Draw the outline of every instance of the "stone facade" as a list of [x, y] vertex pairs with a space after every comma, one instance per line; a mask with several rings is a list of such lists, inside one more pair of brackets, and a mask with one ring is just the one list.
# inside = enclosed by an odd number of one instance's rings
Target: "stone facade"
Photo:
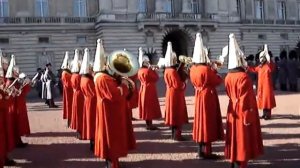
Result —
[[[210, 49], [213, 58], [221, 53], [221, 48], [228, 43], [228, 34], [234, 32], [245, 54], [255, 54], [266, 42], [276, 57], [282, 49], [289, 50], [295, 48], [299, 38], [300, 26], [300, 2], [296, 0], [63, 0], [22, 0], [21, 4], [19, 0], [1, 0], [0, 5], [0, 31], [0, 46], [7, 55], [14, 53], [22, 71], [32, 75], [37, 67], [43, 66], [45, 62], [52, 61], [56, 69], [60, 66], [65, 50], [72, 51], [77, 48], [89, 47], [94, 55], [97, 38], [102, 38], [107, 53], [124, 48], [136, 55], [140, 46], [145, 49], [155, 63], [158, 57], [163, 56], [167, 41], [172, 41], [176, 54], [192, 55], [195, 33], [201, 32], [206, 46]], [[8, 2], [9, 10], [5, 14], [4, 5]]]

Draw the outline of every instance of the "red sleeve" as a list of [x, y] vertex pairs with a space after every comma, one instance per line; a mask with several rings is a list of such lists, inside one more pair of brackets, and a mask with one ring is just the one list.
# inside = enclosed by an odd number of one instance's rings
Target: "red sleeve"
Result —
[[157, 73], [153, 70], [149, 70], [149, 80], [152, 82], [157, 82], [159, 79], [159, 77]]
[[211, 72], [210, 70], [210, 76], [209, 74], [210, 79], [208, 80], [210, 80], [212, 85], [216, 86], [220, 85], [223, 81], [222, 77], [221, 79], [221, 76], [218, 75], [216, 70], [212, 70]]
[[254, 121], [255, 119], [255, 112], [257, 109], [257, 105], [255, 96], [254, 92], [252, 88], [252, 84], [249, 78], [248, 77], [244, 77], [240, 82], [238, 90], [239, 98], [239, 109], [242, 110], [242, 111], [247, 122], [250, 123]]
[[[90, 97], [96, 96], [95, 95], [95, 88], [94, 84], [88, 84], [84, 87], [86, 87], [86, 94]], [[93, 82], [92, 80], [91, 82]]]
[[255, 73], [259, 72], [258, 71], [258, 67], [256, 66], [257, 67], [252, 66], [248, 66], [247, 71]]
[[171, 75], [170, 73], [170, 79], [172, 84], [172, 88], [173, 87], [176, 89], [185, 89], [183, 88], [185, 84], [185, 83], [181, 81], [181, 79], [178, 73], [176, 72], [178, 71], [172, 71]]
[[121, 85], [121, 86], [123, 90], [123, 95], [121, 95], [121, 92], [119, 88], [118, 90], [118, 86], [117, 88], [115, 82], [113, 79], [103, 78], [101, 78], [100, 82], [99, 82], [101, 93], [104, 98], [109, 100], [112, 101], [119, 101], [122, 97], [123, 96], [127, 96], [128, 94], [128, 90], [127, 86], [123, 85]]

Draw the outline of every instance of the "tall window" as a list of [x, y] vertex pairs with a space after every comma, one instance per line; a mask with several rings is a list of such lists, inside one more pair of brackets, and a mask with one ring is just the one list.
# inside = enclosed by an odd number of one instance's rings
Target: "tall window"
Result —
[[147, 0], [138, 0], [138, 12], [142, 12], [143, 13], [147, 12]]
[[9, 15], [9, 5], [8, 0], [0, 0], [0, 17], [8, 17]]
[[287, 19], [286, 18], [286, 5], [285, 1], [280, 1], [278, 2], [277, 3], [277, 13], [278, 19], [283, 20]]
[[39, 17], [47, 17], [49, 13], [48, 4], [48, 0], [36, 0], [35, 3], [35, 15]]
[[163, 11], [166, 12], [171, 13], [172, 11], [172, 0], [165, 0], [163, 7]]
[[298, 20], [300, 20], [300, 3], [299, 1], [297, 5], [298, 9]]
[[255, 18], [258, 19], [263, 19], [264, 17], [264, 4], [263, 0], [255, 0]]
[[197, 0], [191, 0], [191, 9], [192, 13], [200, 13], [200, 8], [199, 1]]
[[87, 4], [86, 0], [74, 0], [74, 5], [73, 12], [74, 16], [79, 17], [86, 17], [87, 15]]
[[236, 3], [237, 7], [236, 5], [237, 12], [240, 16], [241, 12], [241, 1], [240, 0], [236, 0]]

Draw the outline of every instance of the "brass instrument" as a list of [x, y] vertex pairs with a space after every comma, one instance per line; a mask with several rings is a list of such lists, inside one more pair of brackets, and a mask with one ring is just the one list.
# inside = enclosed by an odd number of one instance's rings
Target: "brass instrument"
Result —
[[154, 70], [158, 70], [159, 68], [159, 66], [157, 65], [152, 65], [148, 62], [147, 62], [142, 63], [147, 65], [146, 66], [150, 69]]
[[4, 84], [0, 85], [0, 90], [1, 90], [6, 94], [9, 96], [15, 97], [21, 94], [21, 92], [13, 85], [20, 79], [19, 78], [15, 79], [12, 83], [13, 84], [11, 84], [7, 87], [6, 88]]
[[108, 68], [113, 72], [121, 76], [121, 83], [126, 84], [130, 92], [126, 99], [129, 99], [133, 94], [133, 92], [135, 88], [135, 83], [129, 77], [133, 76], [137, 74], [139, 68], [139, 64], [137, 59], [131, 54], [127, 51], [119, 50], [118, 51], [114, 51], [108, 58]]
[[192, 57], [184, 56], [185, 55], [181, 55], [179, 56], [179, 60], [182, 64], [183, 63], [187, 65], [189, 65], [193, 63], [192, 61]]

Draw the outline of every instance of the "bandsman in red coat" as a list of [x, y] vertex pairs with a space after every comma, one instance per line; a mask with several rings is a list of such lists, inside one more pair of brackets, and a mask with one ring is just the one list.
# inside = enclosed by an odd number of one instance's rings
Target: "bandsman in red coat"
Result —
[[84, 100], [83, 121], [83, 128], [82, 139], [86, 140], [90, 140], [90, 150], [92, 150], [93, 152], [94, 146], [95, 132], [96, 112], [96, 100], [95, 85], [93, 79], [93, 74], [92, 67], [90, 63], [90, 58], [89, 49], [86, 48], [81, 66], [80, 73], [81, 77], [81, 81], [80, 85], [82, 92], [84, 96]]
[[[17, 106], [16, 107], [18, 119], [17, 117], [18, 132], [18, 136], [20, 137], [23, 136], [27, 136], [30, 135], [30, 127], [29, 123], [27, 107], [26, 102], [26, 97], [29, 92], [31, 89], [31, 82], [29, 78], [28, 77], [27, 79], [25, 74], [23, 74], [24, 79], [22, 79], [22, 83], [20, 84], [19, 85], [19, 92], [20, 92], [16, 97]], [[19, 75], [19, 70], [18, 68], [14, 68], [16, 69], [15, 73], [16, 77], [22, 75]], [[18, 144], [18, 147], [24, 147], [25, 144], [25, 146], [28, 144], [23, 143], [20, 141], [21, 143]]]
[[274, 65], [272, 64], [268, 49], [268, 47], [265, 43], [264, 47], [264, 51], [260, 52], [259, 57], [260, 65], [259, 65], [255, 67], [248, 67], [249, 72], [254, 72], [258, 73], [258, 79], [257, 98], [257, 102], [258, 108], [263, 110], [263, 113], [262, 118], [266, 120], [271, 119], [271, 109], [275, 107], [276, 107], [273, 84], [272, 77], [272, 73], [274, 69]]
[[69, 128], [71, 120], [72, 113], [72, 109], [73, 93], [73, 89], [71, 83], [71, 77], [72, 75], [70, 70], [69, 61], [69, 53], [70, 52], [66, 51], [64, 59], [61, 67], [62, 71], [61, 79], [63, 87], [63, 119], [67, 119], [67, 124]]
[[226, 92], [229, 98], [229, 101], [227, 113], [226, 136], [225, 149], [225, 157], [230, 160], [233, 168], [247, 168], [247, 163], [250, 159], [254, 159], [263, 154], [263, 146], [260, 123], [259, 118], [255, 94], [253, 89], [251, 80], [245, 71], [247, 65], [244, 59], [244, 55], [239, 48], [233, 33], [231, 34], [229, 36], [229, 46], [223, 55], [228, 55], [228, 73], [225, 79], [225, 84]]
[[171, 42], [168, 42], [167, 51], [166, 50], [165, 61], [165, 66], [166, 68], [164, 74], [164, 79], [166, 84], [165, 115], [165, 124], [171, 127], [172, 131], [172, 139], [180, 141], [184, 140], [184, 139], [181, 134], [182, 132], [182, 125], [188, 123], [187, 109], [186, 106], [185, 98], [185, 94], [186, 82], [181, 79], [177, 70], [176, 62], [177, 60], [176, 54], [172, 52], [172, 46]]
[[80, 87], [81, 77], [79, 74], [80, 69], [79, 56], [79, 50], [77, 49], [76, 48], [74, 58], [71, 66], [72, 66], [71, 72], [72, 72], [71, 80], [71, 84], [73, 89], [73, 96], [72, 107], [72, 111], [71, 128], [76, 130], [78, 133], [78, 138], [80, 139], [82, 138], [83, 114], [83, 105], [84, 101], [82, 92]]
[[[6, 85], [5, 87], [6, 80], [5, 82], [5, 78], [4, 65], [6, 60], [6, 70], [7, 68], [7, 60], [4, 59], [2, 55], [2, 51], [0, 48], [0, 167], [4, 167], [5, 163], [6, 160], [10, 160], [6, 158], [8, 154], [7, 147], [8, 136], [7, 133], [7, 120], [8, 106], [7, 101], [9, 97], [5, 91]], [[13, 166], [14, 164], [13, 165], [9, 165], [5, 164], [8, 166]]]
[[216, 87], [222, 83], [222, 78], [218, 75], [216, 70], [210, 65], [210, 61], [208, 57], [208, 50], [203, 45], [201, 34], [197, 32], [196, 39], [194, 48], [193, 59], [192, 58], [193, 64], [190, 70], [190, 79], [195, 89], [195, 111], [193, 127], [193, 139], [198, 145], [198, 157], [202, 159], [208, 159], [217, 158], [217, 156], [212, 154], [212, 149], [211, 143], [218, 140], [223, 140], [224, 134], [222, 123], [222, 119], [218, 96], [217, 92]]
[[150, 67], [150, 61], [148, 57], [144, 55], [143, 56], [143, 52], [142, 48], [139, 48], [139, 63], [141, 68], [139, 69], [138, 74], [138, 79], [140, 80], [141, 86], [140, 84], [139, 99], [138, 103], [139, 111], [139, 115], [140, 119], [145, 120], [146, 124], [146, 129], [149, 130], [157, 130], [157, 127], [153, 126], [152, 124], [152, 120], [154, 119], [158, 119], [162, 117], [157, 93], [156, 84], [158, 82], [159, 78], [158, 74], [155, 71], [155, 70]]
[[[128, 114], [126, 112], [127, 101], [126, 98], [128, 95], [129, 91], [127, 86], [118, 81], [120, 77], [115, 70], [111, 70], [113, 65], [107, 64], [109, 65], [105, 66], [105, 62], [104, 49], [101, 41], [99, 54], [96, 54], [94, 65], [94, 69], [95, 74], [94, 78], [97, 101], [96, 127], [95, 144], [95, 154], [96, 156], [106, 160], [107, 167], [115, 168], [119, 168], [119, 163], [118, 159], [127, 155], [128, 151], [128, 146], [127, 123]], [[108, 59], [114, 58], [111, 55]]]

